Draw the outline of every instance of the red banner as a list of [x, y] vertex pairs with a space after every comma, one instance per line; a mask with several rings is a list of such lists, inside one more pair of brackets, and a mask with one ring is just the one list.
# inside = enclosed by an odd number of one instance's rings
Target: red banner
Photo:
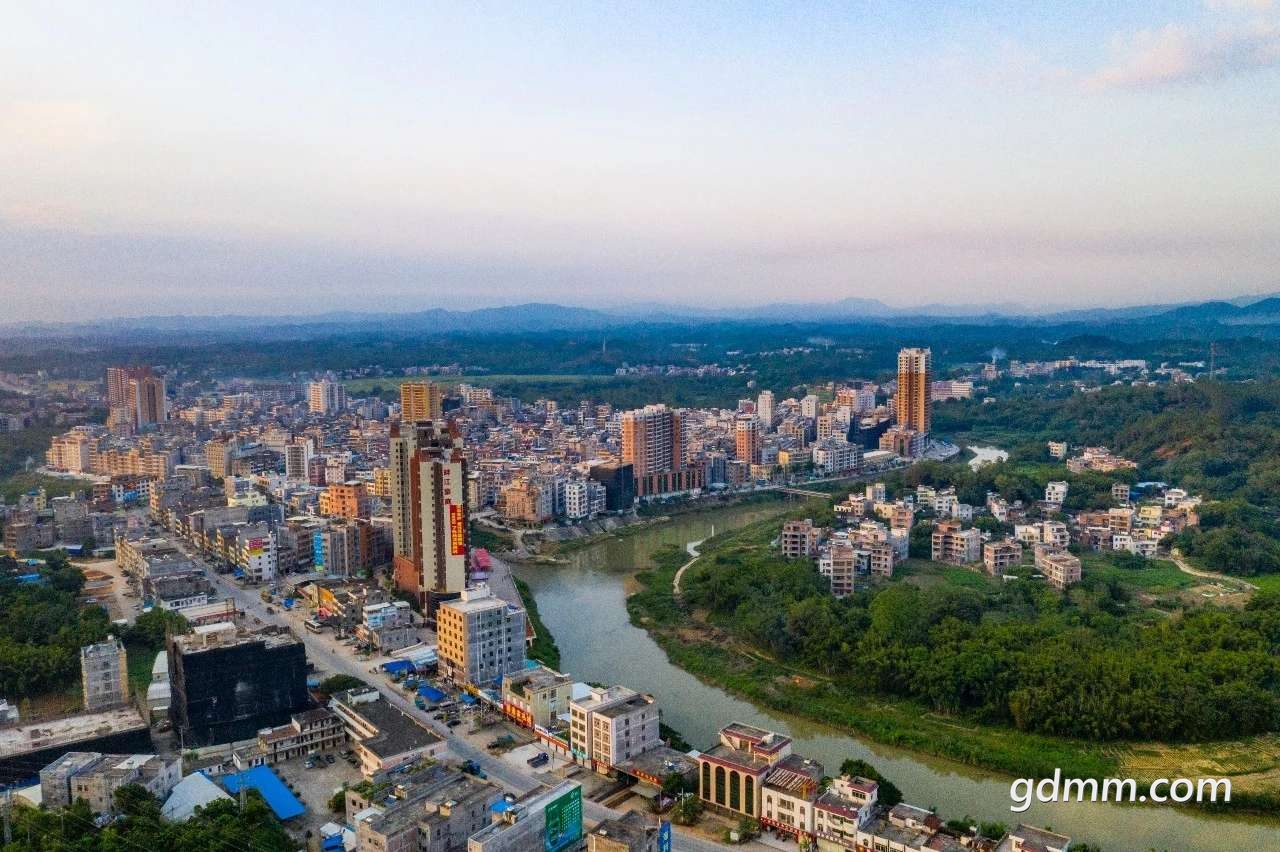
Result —
[[458, 504], [449, 504], [451, 555], [460, 556], [466, 554], [466, 533], [463, 507]]

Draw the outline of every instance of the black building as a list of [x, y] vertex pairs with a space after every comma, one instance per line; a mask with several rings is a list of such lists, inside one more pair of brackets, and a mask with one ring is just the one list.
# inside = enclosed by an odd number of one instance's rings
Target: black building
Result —
[[606, 510], [610, 512], [629, 511], [634, 507], [636, 496], [636, 488], [633, 465], [628, 462], [618, 464], [601, 464], [591, 467], [589, 471], [590, 478], [604, 485], [606, 494]]
[[291, 714], [308, 708], [311, 704], [306, 685], [307, 664], [304, 645], [287, 631], [249, 633], [237, 631], [229, 625], [212, 625], [197, 632], [171, 638], [168, 647], [171, 693], [170, 718], [184, 748], [253, 739], [260, 729], [288, 723]]

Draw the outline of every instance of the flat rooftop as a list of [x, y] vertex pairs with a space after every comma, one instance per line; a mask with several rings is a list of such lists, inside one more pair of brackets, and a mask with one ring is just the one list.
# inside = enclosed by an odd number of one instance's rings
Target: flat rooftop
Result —
[[0, 728], [0, 757], [7, 757], [47, 748], [73, 744], [87, 739], [146, 728], [146, 724], [135, 709], [129, 707], [94, 713], [71, 716], [12, 727]]
[[363, 739], [360, 743], [380, 757], [393, 757], [413, 750], [442, 742], [443, 738], [417, 723], [410, 717], [394, 707], [382, 696], [373, 701], [350, 703], [344, 700], [345, 695], [335, 696], [341, 701], [347, 712], [361, 717], [379, 731], [376, 735]]

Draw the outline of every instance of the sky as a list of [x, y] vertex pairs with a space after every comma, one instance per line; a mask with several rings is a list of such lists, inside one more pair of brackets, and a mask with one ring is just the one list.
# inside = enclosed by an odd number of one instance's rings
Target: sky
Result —
[[546, 301], [601, 307], [657, 302], [722, 306], [871, 297], [893, 305], [1021, 303], [1034, 309], [1188, 301], [1280, 292], [1280, 0], [1096, 2], [594, 3], [78, 3], [9, 1], [0, 6], [0, 320], [76, 320], [135, 315], [417, 310]]

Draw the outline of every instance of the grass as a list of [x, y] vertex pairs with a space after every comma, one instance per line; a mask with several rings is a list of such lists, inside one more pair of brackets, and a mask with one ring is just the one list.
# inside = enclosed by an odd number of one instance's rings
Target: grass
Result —
[[67, 495], [77, 491], [86, 491], [92, 488], [91, 480], [50, 477], [32, 473], [18, 472], [0, 480], [0, 493], [8, 504], [16, 503], [21, 495], [44, 486], [49, 498]]
[[988, 591], [999, 586], [999, 581], [983, 573], [981, 563], [975, 563], [972, 568], [957, 566], [915, 558], [907, 560], [896, 567], [894, 573], [895, 579], [904, 578], [914, 585], [925, 588], [941, 584], [964, 588]]
[[559, 671], [560, 665], [560, 651], [550, 631], [540, 617], [535, 599], [528, 585], [521, 579], [512, 577], [523, 602], [527, 615], [535, 631], [535, 638], [528, 655], [552, 669]]
[[152, 668], [159, 650], [145, 645], [132, 643], [126, 644], [127, 664], [127, 673], [130, 691], [130, 695], [135, 696], [140, 693], [144, 694], [151, 682]]
[[469, 542], [474, 547], [484, 548], [492, 552], [503, 552], [509, 550], [513, 547], [513, 541], [510, 535], [503, 533], [485, 525], [473, 523], [469, 533]]
[[1135, 570], [1119, 567], [1103, 554], [1087, 554], [1082, 557], [1082, 571], [1085, 576], [1114, 580], [1133, 591], [1139, 591], [1152, 594], [1171, 593], [1202, 584], [1207, 581], [1184, 573], [1171, 561], [1155, 559], [1147, 560], [1145, 567]]
[[1280, 574], [1268, 574], [1238, 578], [1258, 587], [1259, 590], [1271, 592], [1280, 593]]

